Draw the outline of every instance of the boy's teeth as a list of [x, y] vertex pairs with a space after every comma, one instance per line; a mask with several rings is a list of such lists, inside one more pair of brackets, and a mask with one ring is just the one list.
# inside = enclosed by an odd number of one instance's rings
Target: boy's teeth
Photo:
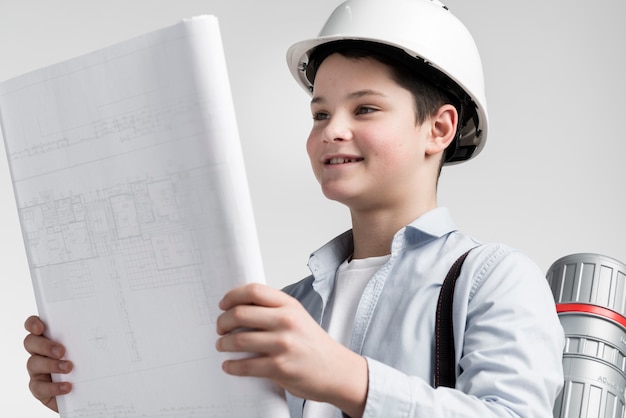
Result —
[[356, 161], [356, 159], [340, 158], [332, 158], [331, 160], [330, 158], [329, 164], [339, 164]]

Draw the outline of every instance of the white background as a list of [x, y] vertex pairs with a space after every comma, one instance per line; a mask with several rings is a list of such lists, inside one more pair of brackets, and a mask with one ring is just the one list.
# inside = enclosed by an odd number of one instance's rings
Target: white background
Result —
[[[446, 4], [473, 32], [484, 60], [491, 127], [487, 146], [479, 157], [468, 163], [444, 169], [440, 183], [439, 204], [450, 208], [459, 227], [483, 240], [504, 242], [529, 254], [545, 272], [561, 256], [579, 252], [600, 253], [626, 262], [626, 132], [626, 48], [626, 2], [619, 0], [555, 0], [551, 1], [449, 0]], [[315, 36], [338, 0], [264, 0], [175, 0], [0, 0], [0, 80], [79, 55], [199, 14], [216, 14], [220, 20], [268, 283], [279, 288], [306, 275], [307, 254], [350, 226], [346, 209], [324, 199], [311, 173], [303, 146], [311, 123], [307, 96], [290, 77], [283, 54], [291, 43]], [[0, 151], [0, 416], [10, 418], [54, 416], [29, 396], [25, 367], [26, 355], [22, 347], [24, 319], [36, 311], [4, 149]]]

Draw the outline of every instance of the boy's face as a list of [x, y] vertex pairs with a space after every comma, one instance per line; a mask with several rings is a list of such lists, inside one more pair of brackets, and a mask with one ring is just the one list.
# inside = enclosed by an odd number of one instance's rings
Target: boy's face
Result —
[[405, 204], [406, 200], [423, 188], [424, 177], [420, 174], [423, 170], [429, 122], [416, 125], [415, 103], [412, 94], [392, 80], [390, 69], [385, 65], [371, 58], [353, 59], [334, 54], [323, 60], [316, 75], [311, 108], [314, 121], [307, 143], [307, 150], [315, 176], [320, 183], [325, 197], [345, 204], [353, 210], [367, 210]]

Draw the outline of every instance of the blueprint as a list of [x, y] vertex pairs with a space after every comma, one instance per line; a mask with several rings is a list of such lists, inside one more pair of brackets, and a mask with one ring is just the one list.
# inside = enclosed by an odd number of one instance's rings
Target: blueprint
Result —
[[220, 368], [226, 356], [215, 351], [217, 304], [224, 293], [232, 287], [251, 281], [265, 281], [217, 19], [204, 15], [71, 60], [38, 70], [0, 84], [0, 118], [37, 305], [41, 317], [48, 325], [48, 336], [65, 344], [76, 369], [66, 379], [74, 383], [72, 394], [58, 398], [62, 418], [214, 417], [288, 417], [283, 392], [265, 380], [227, 376]]

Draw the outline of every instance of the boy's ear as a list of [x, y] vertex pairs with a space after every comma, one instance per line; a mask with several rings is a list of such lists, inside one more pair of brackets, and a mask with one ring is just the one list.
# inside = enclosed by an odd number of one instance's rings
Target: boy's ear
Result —
[[448, 147], [455, 137], [458, 121], [458, 114], [456, 108], [449, 104], [447, 104], [440, 107], [437, 111], [431, 118], [431, 130], [426, 148], [426, 154], [431, 155], [438, 154], [444, 151]]

